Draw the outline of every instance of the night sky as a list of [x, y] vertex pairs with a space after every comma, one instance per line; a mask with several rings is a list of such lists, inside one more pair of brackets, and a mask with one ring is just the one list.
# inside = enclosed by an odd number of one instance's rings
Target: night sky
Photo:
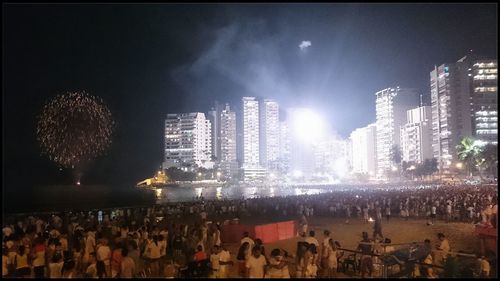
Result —
[[[38, 5], [11, 5], [3, 6], [3, 174], [3, 190], [25, 186], [68, 182], [70, 175], [41, 155], [35, 136], [36, 116], [48, 99], [66, 91], [85, 90], [104, 99], [112, 111], [117, 124], [112, 146], [107, 154], [97, 159], [83, 178], [84, 183], [133, 184], [152, 175], [162, 162], [164, 117], [166, 113], [207, 111], [216, 99], [237, 106], [245, 95], [274, 98], [284, 107], [310, 106], [327, 118], [333, 130], [345, 138], [354, 129], [375, 121], [374, 92], [390, 86], [414, 87], [424, 94], [429, 94], [429, 73], [434, 65], [458, 60], [472, 49], [474, 53], [497, 59], [497, 4], [411, 4], [350, 4], [208, 5], [192, 4], [186, 5], [160, 4]], [[312, 45], [302, 50], [298, 47], [302, 41], [310, 41]]]

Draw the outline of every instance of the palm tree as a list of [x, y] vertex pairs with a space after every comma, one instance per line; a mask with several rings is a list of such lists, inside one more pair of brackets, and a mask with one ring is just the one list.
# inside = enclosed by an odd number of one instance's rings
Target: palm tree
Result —
[[464, 137], [461, 141], [459, 145], [456, 146], [457, 152], [459, 159], [465, 161], [467, 166], [468, 172], [470, 177], [472, 177], [472, 170], [474, 166], [474, 163], [480, 156], [482, 150], [481, 148], [475, 140], [469, 137]]

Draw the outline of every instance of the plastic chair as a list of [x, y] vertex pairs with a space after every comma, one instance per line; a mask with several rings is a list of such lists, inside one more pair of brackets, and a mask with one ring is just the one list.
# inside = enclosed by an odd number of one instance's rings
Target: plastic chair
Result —
[[358, 267], [356, 259], [356, 254], [350, 254], [342, 262], [343, 272], [346, 273], [349, 268], [349, 266], [352, 266], [354, 274], [358, 273], [357, 272]]

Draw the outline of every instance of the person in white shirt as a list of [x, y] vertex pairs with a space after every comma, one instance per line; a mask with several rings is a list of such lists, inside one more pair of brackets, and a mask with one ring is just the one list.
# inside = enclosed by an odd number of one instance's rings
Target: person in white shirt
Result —
[[337, 275], [338, 259], [340, 255], [340, 253], [337, 249], [337, 245], [334, 243], [333, 239], [329, 239], [329, 246], [327, 250], [327, 260], [328, 278], [335, 278]]
[[452, 208], [451, 203], [448, 202], [446, 206], [446, 223], [449, 223], [451, 221], [452, 217]]
[[145, 252], [150, 260], [150, 265], [153, 277], [154, 276], [155, 277], [159, 276], [159, 261], [161, 257], [161, 253], [159, 241], [157, 236], [153, 236], [153, 241], [149, 242], [146, 247]]
[[263, 255], [261, 255], [261, 250], [260, 246], [255, 246], [252, 250], [252, 254], [246, 263], [247, 273], [247, 277], [250, 278], [263, 278], [265, 274], [265, 266], [267, 265], [267, 261]]
[[85, 267], [89, 264], [89, 260], [90, 254], [96, 253], [95, 252], [96, 242], [95, 237], [95, 233], [92, 231], [88, 231], [85, 240], [85, 246], [83, 259], [82, 264], [83, 262], [83, 268], [87, 268]]
[[9, 258], [7, 253], [7, 249], [4, 247], [2, 250], [2, 277], [5, 278], [6, 278], [9, 272], [8, 270], [9, 264]]
[[240, 244], [241, 245], [246, 242], [250, 243], [249, 244], [249, 248], [250, 250], [253, 249], [253, 248], [255, 244], [253, 240], [249, 237], [249, 233], [248, 232], [244, 232], [243, 236], [245, 236], [241, 239]]
[[287, 262], [285, 258], [287, 255], [287, 253], [278, 248], [271, 250], [271, 256], [270, 254], [268, 269], [265, 276], [267, 278], [290, 278]]
[[109, 246], [107, 245], [108, 243], [107, 239], [103, 239], [99, 245], [98, 244], [96, 252], [97, 262], [97, 267], [98, 275], [101, 279], [104, 274], [107, 277], [111, 277], [111, 267], [110, 269], [111, 261], [111, 250]]
[[210, 256], [211, 269], [212, 269], [211, 277], [214, 278], [221, 278], [220, 275], [220, 248], [218, 245], [214, 245], [212, 252], [212, 253]]
[[319, 243], [317, 239], [315, 237], [315, 231], [311, 230], [309, 233], [309, 237], [306, 238], [305, 241], [306, 242], [310, 244], [314, 244], [316, 247], [317, 250], [319, 247]]
[[446, 258], [447, 257], [450, 250], [450, 246], [448, 241], [443, 233], [438, 233], [438, 236], [439, 242], [436, 246], [436, 251], [434, 253], [433, 259], [435, 263], [436, 264], [441, 266], [444, 265]]
[[52, 260], [49, 264], [49, 278], [62, 278], [62, 271], [64, 263], [63, 259], [61, 255], [56, 254], [56, 255], [53, 256]]
[[91, 253], [89, 256], [89, 260], [88, 260], [90, 264], [85, 271], [84, 277], [89, 278], [98, 278], [97, 271], [96, 260], [95, 253]]
[[436, 216], [436, 212], [437, 208], [434, 204], [431, 208], [431, 224], [434, 224], [435, 222]]
[[122, 253], [123, 259], [120, 266], [121, 266], [120, 277], [121, 278], [131, 278], [135, 277], [136, 268], [134, 260], [130, 257], [128, 255], [128, 249], [129, 248], [125, 247], [122, 249]]
[[490, 276], [490, 264], [484, 255], [480, 259], [480, 277], [483, 278], [489, 278]]
[[330, 233], [328, 230], [324, 230], [324, 240], [323, 238], [321, 253], [322, 253], [321, 258], [321, 262], [322, 268], [324, 268], [323, 276], [327, 276], [328, 274], [327, 270], [326, 269], [328, 268], [327, 265], [328, 251], [329, 247]]
[[219, 258], [220, 258], [219, 262], [220, 266], [219, 277], [222, 278], [227, 278], [228, 276], [229, 270], [229, 266], [233, 264], [232, 260], [231, 259], [230, 252], [229, 252], [224, 244], [222, 244], [220, 248], [221, 250], [219, 254]]

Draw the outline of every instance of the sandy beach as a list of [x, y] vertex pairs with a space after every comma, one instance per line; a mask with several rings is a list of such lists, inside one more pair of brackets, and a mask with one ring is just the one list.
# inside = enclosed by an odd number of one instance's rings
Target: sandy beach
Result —
[[[474, 225], [467, 223], [446, 223], [443, 221], [438, 221], [433, 225], [427, 225], [425, 219], [411, 220], [406, 221], [400, 218], [393, 218], [389, 222], [383, 221], [383, 232], [384, 236], [390, 238], [393, 244], [417, 242], [421, 242], [425, 239], [430, 239], [433, 244], [437, 241], [437, 233], [443, 232], [449, 240], [452, 251], [460, 251], [471, 252], [478, 251], [479, 241], [474, 234]], [[365, 223], [360, 219], [351, 219], [350, 223], [346, 224], [344, 219], [316, 218], [311, 218], [309, 221], [309, 230], [315, 230], [318, 241], [322, 242], [323, 238], [323, 230], [328, 229], [331, 233], [331, 237], [335, 240], [340, 242], [343, 248], [350, 249], [355, 249], [358, 243], [361, 239], [361, 232], [366, 231], [371, 235], [373, 231], [373, 223]], [[296, 237], [291, 239], [279, 241], [272, 243], [264, 244], [267, 255], [273, 249], [278, 247], [282, 248], [295, 255], [297, 242], [300, 238]], [[239, 245], [235, 243], [228, 245], [232, 258], [235, 263], [231, 270], [230, 277], [238, 277], [236, 260], [236, 256]], [[294, 261], [290, 259], [291, 263], [289, 267], [292, 278], [295, 274], [295, 268]], [[243, 218], [242, 223], [247, 224], [252, 222]], [[349, 277], [349, 275], [345, 275], [340, 272], [339, 277]]]

